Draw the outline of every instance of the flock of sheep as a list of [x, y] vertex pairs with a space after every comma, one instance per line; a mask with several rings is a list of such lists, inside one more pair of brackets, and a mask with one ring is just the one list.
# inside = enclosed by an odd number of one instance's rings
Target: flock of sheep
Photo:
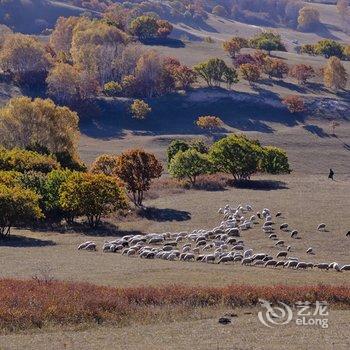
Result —
[[[279, 225], [274, 221], [270, 210], [266, 208], [254, 215], [252, 206], [248, 204], [243, 206], [233, 207], [227, 205], [217, 211], [224, 217], [220, 225], [210, 230], [201, 229], [190, 232], [166, 233], [158, 234], [154, 233], [143, 235], [127, 235], [109, 242], [105, 242], [102, 248], [103, 252], [121, 253], [123, 255], [132, 257], [136, 256], [147, 259], [156, 259], [190, 261], [195, 261], [207, 263], [239, 263], [245, 266], [277, 267], [297, 269], [308, 269], [317, 268], [323, 270], [334, 270], [340, 272], [350, 270], [350, 264], [342, 266], [336, 262], [326, 263], [314, 263], [306, 261], [302, 261], [297, 257], [288, 256], [292, 250], [291, 246], [286, 246], [284, 240], [278, 238], [279, 232], [289, 234], [291, 238], [299, 238], [298, 230], [290, 230], [287, 222]], [[260, 224], [262, 232], [279, 250], [275, 257], [263, 252], [255, 252], [247, 247], [241, 237], [248, 230]], [[90, 240], [77, 246], [79, 250], [96, 250], [96, 244]], [[305, 252], [311, 256], [315, 254], [314, 249], [310, 246]], [[316, 228], [320, 231], [326, 231], [326, 224], [322, 223]], [[282, 213], [278, 212], [274, 215], [277, 219], [282, 217]], [[350, 235], [350, 230], [346, 235]]]

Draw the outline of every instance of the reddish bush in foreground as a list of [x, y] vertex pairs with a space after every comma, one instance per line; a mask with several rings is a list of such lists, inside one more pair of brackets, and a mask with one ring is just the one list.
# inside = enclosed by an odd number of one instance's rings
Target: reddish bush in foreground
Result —
[[300, 301], [326, 301], [330, 304], [350, 309], [350, 286], [327, 286], [323, 285], [313, 286], [260, 286], [236, 285], [219, 288], [214, 288], [174, 286], [158, 287], [116, 288], [80, 283], [54, 281], [47, 283], [33, 280], [27, 281], [8, 279], [0, 279], [0, 329], [7, 331], [59, 324], [104, 323], [110, 323], [121, 325], [134, 321], [156, 320], [162, 308], [177, 310], [186, 310], [190, 313], [193, 308], [200, 307], [221, 305], [230, 306], [257, 306], [259, 297], [274, 302], [280, 301], [290, 304]]

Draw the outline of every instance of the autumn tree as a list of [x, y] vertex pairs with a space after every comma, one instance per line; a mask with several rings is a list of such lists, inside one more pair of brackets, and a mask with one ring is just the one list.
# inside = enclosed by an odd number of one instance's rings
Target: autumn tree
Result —
[[86, 18], [79, 21], [75, 27], [73, 32], [71, 49], [70, 51], [74, 65], [76, 65], [78, 70], [86, 72], [86, 76], [92, 79], [96, 79], [100, 85], [110, 81], [113, 77], [113, 60], [117, 57], [118, 47], [126, 43], [127, 38], [124, 32], [113, 26], [101, 21], [92, 21]]
[[145, 119], [150, 112], [151, 112], [151, 108], [145, 101], [138, 99], [137, 99], [131, 104], [130, 109], [131, 113], [133, 118], [138, 119]]
[[332, 57], [330, 58], [329, 58], [323, 71], [324, 77], [324, 82], [326, 86], [326, 87], [334, 89], [334, 90], [345, 89], [345, 88], [347, 84], [348, 74], [345, 68], [338, 57]]
[[282, 101], [282, 102], [288, 109], [291, 113], [300, 113], [305, 111], [305, 107], [304, 102], [302, 98], [296, 95], [288, 95], [290, 96], [286, 96]]
[[341, 16], [342, 18], [346, 18], [347, 15], [349, 10], [349, 0], [338, 0], [337, 3], [336, 7], [338, 12]]
[[116, 176], [116, 170], [118, 162], [117, 160], [117, 156], [113, 155], [112, 155], [105, 154], [101, 155], [97, 158], [95, 160], [92, 164], [90, 170], [91, 173], [96, 174], [103, 174], [109, 176]]
[[248, 63], [246, 64], [242, 64], [240, 67], [240, 73], [243, 79], [247, 80], [249, 83], [250, 84], [251, 84], [258, 81], [260, 79], [261, 73], [260, 69], [257, 65]]
[[196, 180], [199, 175], [205, 174], [210, 172], [212, 167], [209, 159], [207, 155], [203, 154], [192, 148], [185, 151], [178, 151], [172, 159], [169, 165], [169, 173], [174, 177], [178, 179], [182, 179], [187, 178], [193, 186], [196, 184]]
[[317, 9], [313, 7], [306, 6], [299, 10], [298, 24], [298, 28], [302, 30], [308, 30], [320, 25], [320, 14], [318, 10]]
[[31, 222], [34, 220], [44, 218], [39, 206], [39, 196], [30, 190], [24, 189], [18, 186], [12, 187], [8, 187], [0, 183], [0, 238], [9, 235], [12, 227], [21, 224]]
[[312, 66], [304, 64], [299, 64], [292, 66], [290, 70], [289, 71], [289, 76], [297, 80], [299, 84], [306, 84], [308, 80], [314, 77], [315, 77], [315, 72]]
[[125, 182], [127, 191], [131, 193], [133, 202], [136, 206], [141, 206], [144, 198], [144, 192], [150, 189], [150, 185], [152, 180], [161, 176], [163, 169], [161, 164], [153, 154], [137, 149], [133, 149], [121, 154], [118, 158], [118, 161], [116, 171], [118, 177]]
[[0, 68], [15, 75], [20, 81], [30, 82], [39, 75], [45, 73], [49, 66], [49, 61], [43, 44], [33, 37], [28, 35], [20, 34], [12, 34], [6, 36], [3, 43], [0, 53]]
[[87, 217], [89, 225], [92, 227], [97, 227], [101, 220], [102, 216], [109, 214], [121, 209], [126, 208], [127, 202], [125, 194], [116, 178], [107, 176], [102, 174], [95, 174], [78, 172], [74, 172], [60, 187], [60, 204], [63, 210], [66, 210], [75, 213], [75, 215], [83, 215]]
[[106, 96], [115, 97], [113, 96], [118, 96], [122, 91], [122, 85], [115, 81], [111, 81], [106, 83], [105, 83], [103, 87], [103, 92]]
[[239, 53], [242, 48], [247, 47], [248, 47], [248, 42], [246, 39], [239, 37], [234, 37], [228, 40], [223, 43], [223, 49], [228, 53], [231, 58], [235, 58], [236, 54]]
[[210, 135], [212, 135], [214, 131], [222, 127], [223, 123], [221, 119], [219, 117], [213, 116], [200, 116], [196, 121], [196, 125], [202, 129], [207, 131]]
[[156, 33], [157, 37], [164, 39], [168, 37], [171, 33], [173, 29], [173, 28], [172, 24], [165, 20], [160, 20], [162, 19], [158, 20], [157, 21], [157, 31]]
[[70, 57], [70, 53], [73, 35], [73, 32], [75, 27], [79, 21], [79, 17], [59, 17], [56, 22], [54, 29], [51, 33], [49, 43], [50, 45], [57, 55], [60, 53], [65, 53], [66, 57]]
[[0, 111], [0, 144], [9, 148], [17, 147], [22, 148], [26, 148], [38, 145], [46, 149], [53, 154], [66, 153], [73, 159], [78, 160], [77, 146], [79, 137], [78, 120], [78, 115], [67, 107], [63, 107], [57, 106], [51, 99], [43, 99], [37, 98], [33, 100], [28, 97], [12, 98]]
[[5, 171], [15, 171], [20, 173], [33, 172], [48, 173], [55, 169], [59, 169], [60, 167], [59, 163], [52, 157], [48, 155], [43, 155], [36, 152], [17, 148], [7, 149], [0, 147], [0, 170]]
[[58, 101], [64, 104], [68, 104], [75, 100], [79, 98], [80, 94], [79, 95], [80, 79], [80, 75], [78, 70], [74, 67], [68, 64], [64, 63], [58, 63], [50, 71], [46, 80], [49, 95], [53, 97]]
[[197, 80], [197, 76], [196, 72], [187, 66], [183, 65], [181, 65], [173, 68], [171, 71], [180, 89], [186, 90], [192, 86]]
[[273, 59], [268, 57], [264, 59], [262, 67], [265, 74], [266, 74], [270, 77], [268, 78], [276, 78], [281, 79], [288, 73], [289, 69], [288, 65], [283, 61], [279, 59]]
[[228, 13], [224, 6], [219, 5], [215, 5], [217, 6], [214, 6], [212, 10], [212, 14], [222, 17], [227, 17], [228, 15]]

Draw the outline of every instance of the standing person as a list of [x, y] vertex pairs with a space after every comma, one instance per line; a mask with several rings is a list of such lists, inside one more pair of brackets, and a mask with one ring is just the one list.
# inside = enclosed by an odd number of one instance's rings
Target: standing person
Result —
[[331, 169], [330, 169], [328, 177], [329, 179], [334, 180], [334, 171]]

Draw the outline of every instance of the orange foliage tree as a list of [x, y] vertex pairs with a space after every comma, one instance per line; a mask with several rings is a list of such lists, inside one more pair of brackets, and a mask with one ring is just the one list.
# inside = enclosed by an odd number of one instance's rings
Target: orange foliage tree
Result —
[[133, 202], [137, 206], [141, 206], [144, 198], [144, 192], [149, 190], [152, 179], [158, 178], [162, 175], [163, 168], [161, 164], [154, 155], [139, 149], [132, 149], [120, 155], [117, 159], [116, 174], [126, 185], [126, 189], [131, 193]]
[[304, 111], [305, 111], [305, 107], [304, 102], [302, 98], [296, 95], [289, 95], [284, 98], [282, 102], [288, 109], [291, 113], [300, 113]]

